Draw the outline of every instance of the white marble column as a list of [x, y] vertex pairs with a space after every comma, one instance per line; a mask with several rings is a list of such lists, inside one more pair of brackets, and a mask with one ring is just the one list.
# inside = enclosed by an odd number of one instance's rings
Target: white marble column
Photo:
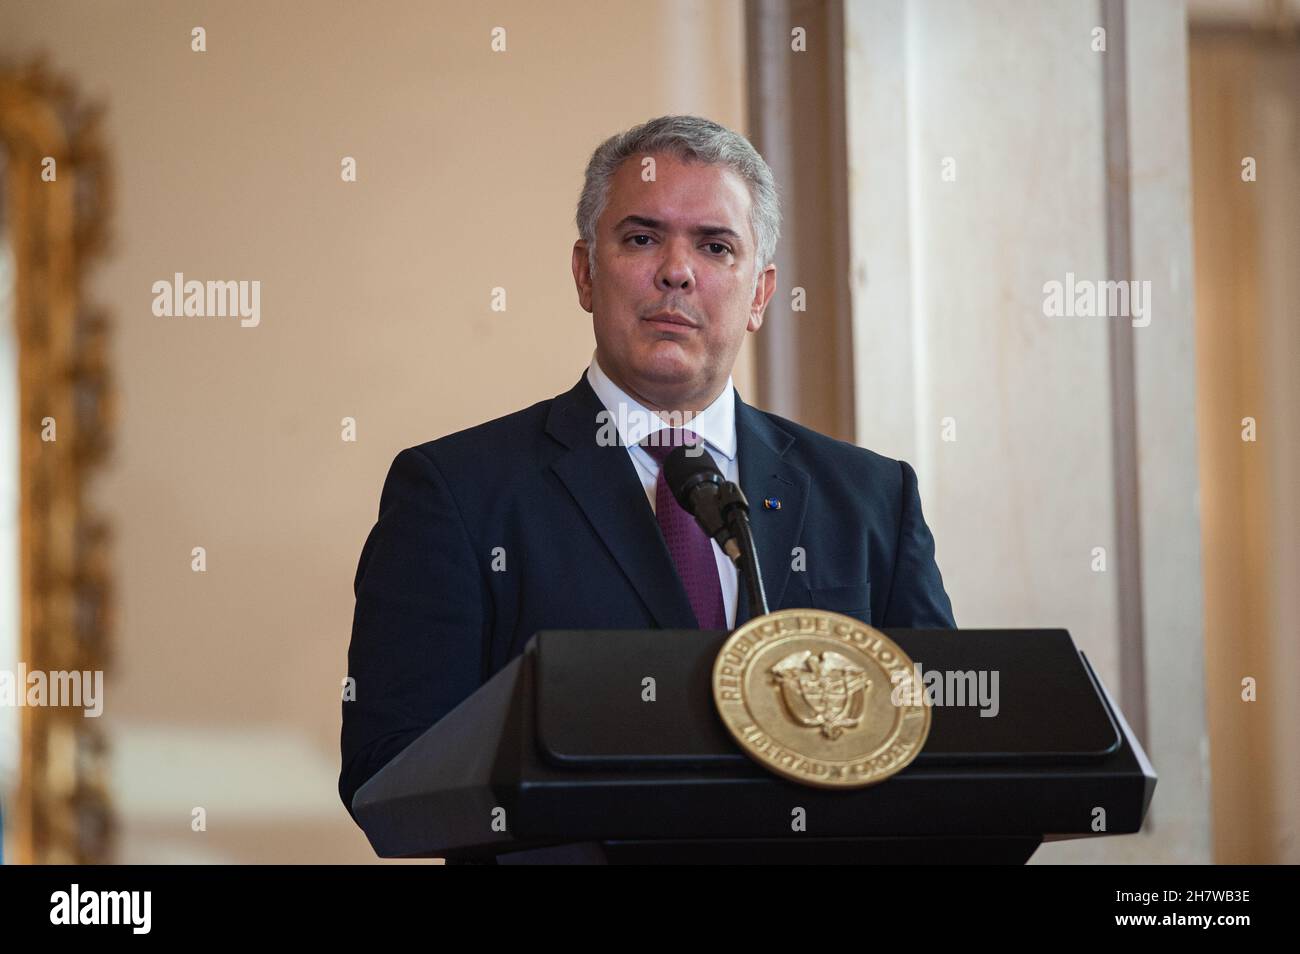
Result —
[[[1140, 835], [1044, 845], [1036, 861], [1209, 861], [1209, 805], [1203, 753], [1205, 735], [1201, 595], [1196, 489], [1185, 14], [1179, 2], [1114, 5], [1101, 51], [1102, 3], [1007, 0], [950, 3], [934, 0], [846, 0], [846, 54], [857, 438], [860, 444], [914, 463], [958, 624], [963, 627], [1067, 627], [1122, 705], [1144, 714], [1137, 723], [1160, 777], [1147, 829]], [[1043, 285], [1077, 279], [1150, 281], [1150, 318], [1047, 316]], [[1108, 124], [1109, 134], [1125, 151], [1127, 177], [1107, 181]], [[1131, 370], [1111, 361], [1116, 341], [1132, 350]], [[1124, 502], [1136, 502], [1136, 523], [1126, 525]], [[1125, 57], [1116, 87], [1114, 55]]]

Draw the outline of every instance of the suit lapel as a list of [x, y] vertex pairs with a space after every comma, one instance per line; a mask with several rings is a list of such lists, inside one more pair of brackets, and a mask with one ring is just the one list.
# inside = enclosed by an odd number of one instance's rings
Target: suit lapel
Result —
[[698, 626], [689, 599], [675, 569], [638, 475], [625, 446], [617, 443], [617, 432], [610, 426], [607, 431], [615, 434], [615, 441], [603, 447], [596, 440], [604, 407], [586, 379], [585, 371], [575, 387], [553, 400], [547, 422], [547, 432], [569, 449], [551, 465], [661, 629], [693, 629]]
[[[744, 403], [736, 392], [736, 424], [740, 486], [750, 506], [750, 519], [769, 606], [772, 611], [781, 607], [791, 568], [793, 547], [808, 544], [800, 540], [811, 481], [808, 473], [782, 457], [793, 442], [793, 437], [760, 411]], [[750, 612], [746, 586], [742, 577], [736, 613], [737, 626], [748, 620]], [[765, 509], [763, 499], [775, 496], [780, 502], [780, 509]]]
[[[626, 447], [614, 442], [602, 447], [597, 441], [602, 405], [583, 374], [574, 388], [553, 400], [545, 429], [567, 448], [551, 465], [659, 626], [671, 629], [696, 629], [697, 622]], [[747, 499], [769, 607], [776, 610], [782, 603], [791, 570], [792, 551], [800, 542], [810, 486], [809, 473], [783, 458], [794, 438], [758, 410], [744, 403], [737, 392], [735, 396], [738, 462], [741, 488]], [[750, 617], [747, 593], [743, 578], [740, 582], [736, 616], [738, 626]], [[764, 508], [763, 499], [774, 496], [782, 502], [779, 510]]]

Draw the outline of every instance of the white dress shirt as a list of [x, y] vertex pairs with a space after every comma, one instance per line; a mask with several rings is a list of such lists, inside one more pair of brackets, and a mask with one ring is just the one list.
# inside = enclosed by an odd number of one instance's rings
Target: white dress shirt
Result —
[[[587, 380], [612, 417], [621, 441], [626, 447], [647, 495], [652, 511], [656, 505], [656, 483], [660, 467], [646, 449], [636, 445], [652, 433], [671, 425], [627, 394], [601, 370], [594, 352], [587, 373]], [[734, 386], [730, 375], [723, 390], [710, 405], [681, 426], [703, 438], [707, 450], [716, 462], [725, 479], [739, 485]], [[734, 628], [737, 608], [738, 586], [738, 571], [716, 541], [710, 540], [718, 570], [728, 628]]]

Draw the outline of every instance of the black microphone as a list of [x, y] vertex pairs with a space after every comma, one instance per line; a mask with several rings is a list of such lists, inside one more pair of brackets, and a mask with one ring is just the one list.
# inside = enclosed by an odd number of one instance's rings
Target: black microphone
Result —
[[739, 557], [739, 550], [734, 544], [728, 548], [732, 535], [722, 514], [721, 501], [721, 490], [725, 481], [713, 458], [700, 444], [695, 450], [685, 446], [674, 448], [662, 465], [666, 484], [682, 508], [693, 515], [706, 534], [714, 539], [734, 561]]
[[734, 482], [726, 481], [711, 455], [701, 445], [694, 449], [682, 445], [671, 452], [662, 465], [666, 484], [684, 510], [692, 514], [705, 533], [716, 541], [745, 577], [750, 601], [751, 617], [769, 612], [760, 571], [757, 553], [748, 517], [748, 503], [742, 491]]

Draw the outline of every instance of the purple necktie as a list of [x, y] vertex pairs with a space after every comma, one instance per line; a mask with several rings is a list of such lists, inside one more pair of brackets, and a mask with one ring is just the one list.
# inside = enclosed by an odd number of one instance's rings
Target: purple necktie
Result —
[[662, 465], [673, 449], [683, 445], [691, 446], [701, 442], [697, 434], [678, 428], [665, 428], [642, 441], [641, 445], [660, 466], [656, 482], [656, 517], [679, 577], [683, 584], [700, 628], [706, 630], [727, 630], [726, 617], [718, 571], [712, 543], [691, 514], [681, 507], [667, 485]]

